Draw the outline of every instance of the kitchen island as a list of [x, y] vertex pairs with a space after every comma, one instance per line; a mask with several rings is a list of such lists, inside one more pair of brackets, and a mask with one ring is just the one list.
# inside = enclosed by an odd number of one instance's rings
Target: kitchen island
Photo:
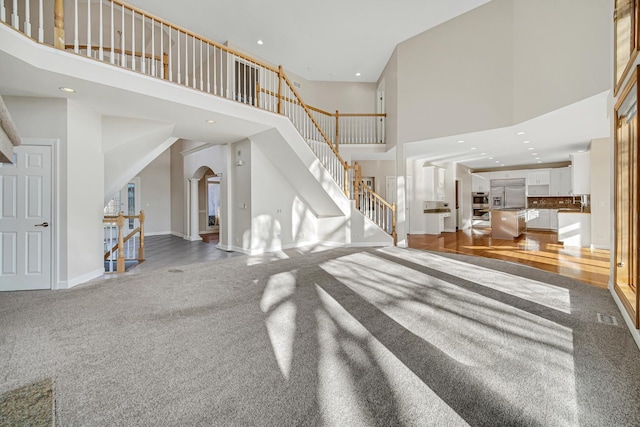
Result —
[[519, 237], [526, 229], [526, 209], [502, 209], [500, 210], [492, 210], [491, 215], [491, 237], [499, 239], [514, 239]]

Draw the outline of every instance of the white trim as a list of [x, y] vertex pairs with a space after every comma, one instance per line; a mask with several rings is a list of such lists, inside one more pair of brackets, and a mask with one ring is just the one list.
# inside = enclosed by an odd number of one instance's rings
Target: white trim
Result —
[[185, 239], [188, 237], [184, 235], [184, 234], [176, 232], [171, 231], [169, 234], [173, 236], [179, 237], [180, 238]]
[[71, 280], [67, 281], [61, 281], [58, 285], [58, 289], [69, 289], [76, 286], [87, 282], [101, 276], [105, 274], [104, 268], [102, 268], [86, 274], [77, 277]]
[[198, 235], [197, 237], [193, 237], [193, 236], [189, 238], [187, 237], [185, 237], [186, 240], [193, 241], [202, 241], [203, 239]]
[[210, 143], [206, 143], [202, 145], [188, 150], [182, 151], [179, 153], [184, 157], [190, 155], [209, 148], [213, 147], [215, 144]]
[[[177, 234], [170, 232], [172, 231], [161, 231], [157, 232], [145, 232], [144, 236], [147, 237], [151, 236], [168, 235], [175, 235]], [[184, 237], [181, 235], [177, 236], [180, 237]]]
[[627, 311], [615, 290], [611, 284], [609, 289], [618, 308], [635, 342], [640, 350], [640, 330], [636, 329]]
[[393, 242], [387, 242], [361, 242], [351, 243], [344, 246], [348, 247], [352, 247], [356, 248], [365, 247], [386, 247], [393, 246]]

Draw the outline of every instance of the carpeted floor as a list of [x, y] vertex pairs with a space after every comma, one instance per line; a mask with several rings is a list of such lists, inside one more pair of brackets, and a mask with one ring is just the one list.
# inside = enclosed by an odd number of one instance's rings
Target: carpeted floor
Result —
[[[0, 293], [0, 394], [46, 378], [55, 382], [57, 424], [67, 426], [141, 425], [336, 426], [442, 426], [475, 425], [498, 426], [640, 426], [640, 354], [608, 292], [564, 277], [501, 261], [394, 248], [377, 249], [338, 249], [306, 254], [288, 250], [283, 258], [245, 256], [116, 278], [69, 290]], [[616, 316], [619, 326], [597, 322], [597, 313]]]

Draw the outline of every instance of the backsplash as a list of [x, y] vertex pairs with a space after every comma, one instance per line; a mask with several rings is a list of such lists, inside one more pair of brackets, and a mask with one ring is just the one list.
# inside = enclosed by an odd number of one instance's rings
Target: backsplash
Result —
[[528, 208], [551, 209], [581, 209], [580, 197], [575, 197], [575, 204], [573, 197], [552, 197], [549, 196], [545, 197], [527, 197], [528, 204], [527, 205]]

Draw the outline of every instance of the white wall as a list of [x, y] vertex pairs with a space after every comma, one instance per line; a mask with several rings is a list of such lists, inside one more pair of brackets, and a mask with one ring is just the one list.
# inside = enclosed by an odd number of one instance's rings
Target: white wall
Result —
[[591, 0], [511, 0], [514, 6], [513, 58], [514, 64], [514, 122], [518, 123], [611, 89], [613, 80], [613, 1]]
[[375, 187], [374, 191], [384, 198], [386, 199], [386, 177], [396, 177], [396, 165], [395, 160], [375, 160], [373, 161], [358, 161], [358, 162], [362, 168], [362, 175], [365, 177], [369, 177], [373, 176], [375, 179]]
[[184, 164], [183, 157], [181, 153], [185, 143], [183, 140], [179, 140], [170, 147], [170, 200], [171, 206], [170, 211], [171, 233], [180, 237], [184, 237], [188, 235], [186, 228], [185, 213], [186, 193], [186, 183], [184, 177]]
[[[229, 172], [230, 179], [229, 210], [232, 221], [230, 233], [231, 233], [228, 245], [230, 249], [242, 252], [249, 252], [251, 247], [251, 235], [252, 183], [251, 174], [252, 162], [251, 143], [248, 139], [232, 144], [229, 154], [232, 166]], [[242, 165], [237, 167], [236, 163], [238, 160], [242, 160]]]
[[385, 124], [386, 141], [387, 149], [391, 149], [397, 145], [398, 137], [398, 49], [396, 48], [390, 58], [378, 82], [379, 85], [384, 79], [385, 91], [385, 112], [387, 116]]
[[301, 199], [288, 181], [268, 159], [254, 142], [251, 153], [251, 189], [251, 242], [250, 251], [254, 253], [280, 249], [317, 241], [317, 221], [315, 215]]
[[[459, 229], [463, 230], [466, 229], [471, 228], [472, 208], [471, 190], [472, 186], [472, 176], [468, 168], [456, 163], [455, 166], [455, 178], [460, 181], [459, 193], [460, 211], [459, 213], [460, 219]], [[455, 212], [455, 203], [452, 207], [452, 212]]]
[[376, 83], [340, 82], [310, 82], [315, 93], [313, 106], [334, 114], [337, 109], [341, 113], [376, 113]]
[[140, 173], [141, 209], [145, 211], [145, 235], [171, 234], [171, 158], [170, 149], [167, 149], [144, 169]]
[[68, 281], [73, 283], [74, 279], [102, 274], [104, 269], [103, 258], [103, 218], [104, 200], [100, 190], [104, 185], [104, 163], [102, 151], [102, 123], [100, 115], [69, 99], [68, 103], [67, 176], [67, 212], [68, 230], [66, 239], [69, 247], [68, 268]]
[[511, 1], [495, 0], [410, 39], [398, 45], [398, 141], [410, 142], [457, 134], [508, 126], [512, 123], [513, 107], [512, 89], [513, 77], [512, 50], [512, 33], [513, 9]]
[[59, 208], [57, 225], [60, 238], [58, 242], [57, 277], [55, 282], [66, 282], [68, 277], [67, 260], [69, 248], [67, 238], [67, 190], [67, 101], [63, 99], [3, 96], [3, 99], [22, 138], [54, 138], [59, 140], [59, 161], [58, 165], [59, 191], [56, 196]]
[[612, 205], [612, 180], [611, 157], [613, 142], [610, 138], [591, 140], [590, 150], [591, 174], [591, 244], [595, 247], [601, 249], [609, 249], [611, 240], [611, 226], [613, 206]]

